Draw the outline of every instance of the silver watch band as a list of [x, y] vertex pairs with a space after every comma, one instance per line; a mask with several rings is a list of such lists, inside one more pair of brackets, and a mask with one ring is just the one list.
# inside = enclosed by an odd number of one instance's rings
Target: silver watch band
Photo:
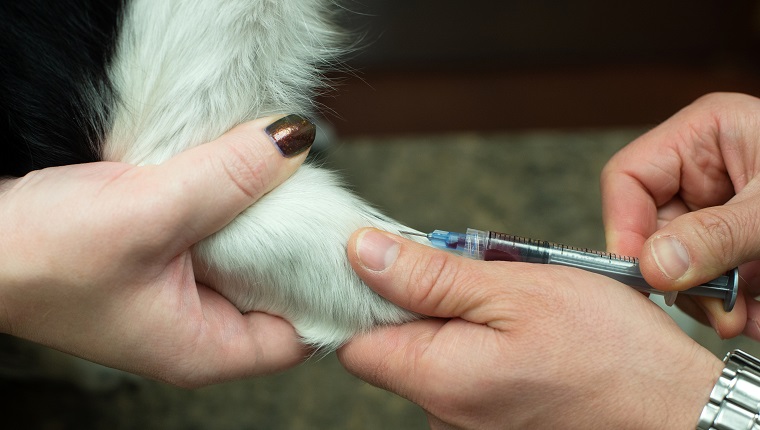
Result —
[[725, 366], [719, 378], [710, 395], [710, 400], [703, 409], [696, 430], [760, 430], [760, 361], [739, 349], [727, 354], [724, 360]]

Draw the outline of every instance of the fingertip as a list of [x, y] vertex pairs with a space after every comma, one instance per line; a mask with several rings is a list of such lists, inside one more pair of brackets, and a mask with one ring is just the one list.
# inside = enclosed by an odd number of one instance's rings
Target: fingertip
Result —
[[337, 358], [346, 369], [353, 374], [360, 377], [366, 373], [368, 368], [374, 366], [376, 361], [387, 355], [376, 353], [381, 350], [386, 351], [393, 350], [385, 345], [392, 340], [390, 334], [393, 330], [388, 327], [378, 327], [368, 332], [357, 335], [352, 338], [338, 349], [336, 353]]
[[[374, 228], [358, 230], [351, 238], [348, 248], [349, 259], [358, 276], [373, 290], [386, 299], [406, 309], [420, 314], [445, 318], [460, 317], [466, 313], [475, 319], [481, 308], [488, 308], [494, 297], [504, 294], [505, 290], [501, 287], [504, 265], [476, 266], [477, 262]], [[520, 293], [520, 288], [513, 290], [516, 295]]]
[[316, 135], [316, 126], [310, 121], [304, 117], [296, 114], [278, 115], [259, 118], [240, 125], [232, 129], [213, 142], [232, 145], [239, 153], [254, 160], [259, 159], [266, 162], [262, 166], [268, 167], [271, 184], [265, 183], [263, 188], [259, 194], [264, 194], [284, 181], [304, 162], [313, 143]]
[[747, 322], [743, 332], [743, 334], [756, 341], [760, 341], [760, 303], [749, 293], [745, 291], [745, 300], [747, 316]]
[[298, 365], [311, 355], [311, 350], [302, 342], [295, 329], [290, 323], [280, 317], [261, 312], [251, 312], [244, 315], [248, 322], [249, 332], [254, 342], [253, 346], [254, 352], [252, 357], [244, 357], [249, 367], [247, 374], [259, 375], [270, 374], [282, 371]]
[[721, 339], [729, 339], [738, 336], [744, 331], [747, 320], [747, 308], [744, 296], [741, 293], [737, 298], [734, 308], [731, 312], [725, 312], [722, 300], [716, 298], [704, 297], [694, 297], [695, 301], [703, 310], [710, 324]]
[[657, 235], [648, 241], [648, 249], [653, 261], [661, 274], [668, 279], [676, 282], [686, 275], [691, 266], [691, 257], [688, 249], [684, 243], [676, 236], [672, 235]]
[[356, 336], [337, 351], [337, 356], [342, 365], [352, 374], [376, 386], [393, 391], [408, 398], [412, 395], [415, 387], [420, 385], [418, 380], [422, 376], [413, 372], [439, 330], [445, 324], [445, 320], [433, 319], [424, 319], [396, 326], [387, 326], [375, 328], [370, 332]]
[[694, 266], [692, 262], [694, 258], [688, 246], [676, 235], [664, 232], [651, 237], [644, 243], [640, 257], [639, 255], [640, 270], [648, 284], [657, 289], [665, 291], [677, 291], [686, 289], [713, 278], [703, 279], [703, 277]]
[[605, 226], [605, 233], [606, 249], [610, 252], [622, 255], [636, 257], [640, 255], [643, 246], [646, 241], [646, 237], [641, 234], [632, 232], [618, 230], [609, 224], [608, 226]]
[[394, 236], [380, 230], [372, 228], [364, 228], [355, 233], [351, 240], [353, 244], [352, 249], [354, 253], [356, 261], [360, 268], [372, 272], [382, 272], [389, 268], [396, 260], [400, 251], [400, 244]]
[[291, 114], [277, 119], [269, 117], [263, 119], [262, 122], [270, 122], [264, 129], [264, 131], [275, 145], [283, 157], [292, 158], [309, 150], [315, 140], [316, 134], [316, 125], [303, 116], [296, 114]]

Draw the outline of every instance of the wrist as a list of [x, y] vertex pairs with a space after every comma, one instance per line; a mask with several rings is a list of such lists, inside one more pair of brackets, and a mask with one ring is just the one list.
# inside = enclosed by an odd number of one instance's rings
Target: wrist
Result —
[[611, 375], [612, 386], [607, 388], [607, 394], [594, 406], [598, 411], [604, 411], [604, 418], [599, 417], [595, 425], [603, 423], [605, 428], [636, 429], [672, 429], [695, 430], [702, 409], [709, 400], [710, 393], [723, 368], [723, 362], [715, 356], [689, 339], [690, 347], [683, 344], [674, 349], [657, 351], [654, 356], [647, 354], [649, 358], [638, 357], [632, 361], [625, 359], [617, 369], [622, 372], [618, 375]]
[[710, 400], [710, 395], [712, 390], [719, 378], [724, 367], [724, 362], [710, 353], [710, 361], [709, 366], [705, 367], [705, 370], [701, 371], [694, 386], [695, 392], [694, 400], [692, 402], [693, 407], [688, 410], [688, 418], [687, 425], [683, 428], [695, 429], [705, 406]]
[[[643, 409], [637, 409], [643, 419], [636, 425], [629, 428], [662, 428], [692, 430], [696, 428], [702, 410], [709, 399], [710, 393], [723, 369], [723, 362], [705, 349], [696, 346], [693, 354], [683, 354], [678, 358], [664, 360], [659, 366], [658, 376], [650, 379], [650, 383], [643, 386], [638, 392], [643, 404]], [[636, 401], [636, 396], [630, 394], [629, 402]]]

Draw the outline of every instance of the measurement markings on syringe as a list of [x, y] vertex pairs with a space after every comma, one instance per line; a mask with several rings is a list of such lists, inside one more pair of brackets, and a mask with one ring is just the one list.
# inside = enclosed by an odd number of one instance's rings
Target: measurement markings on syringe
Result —
[[623, 268], [630, 268], [638, 265], [638, 259], [634, 257], [620, 255], [589, 249], [579, 248], [555, 243], [551, 243], [550, 253], [550, 259], [555, 262], [561, 262], [565, 264], [572, 262], [574, 266], [583, 268], [585, 263], [594, 266], [615, 266]]

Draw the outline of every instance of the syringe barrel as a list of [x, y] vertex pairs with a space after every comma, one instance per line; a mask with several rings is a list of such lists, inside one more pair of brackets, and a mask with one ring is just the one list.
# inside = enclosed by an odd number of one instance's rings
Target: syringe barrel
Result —
[[553, 244], [549, 242], [536, 240], [497, 232], [477, 230], [469, 228], [467, 232], [467, 245], [465, 251], [472, 258], [489, 261], [514, 261], [547, 264], [549, 260], [549, 251]]
[[[609, 277], [643, 292], [662, 295], [667, 293], [654, 288], [646, 282], [640, 270], [638, 259], [609, 253], [572, 247], [551, 242], [532, 239], [496, 232], [468, 229], [465, 253], [472, 258], [484, 260], [514, 261], [558, 265], [577, 268]], [[726, 311], [733, 309], [738, 291], [738, 269], [735, 268], [724, 275], [698, 286], [679, 292], [684, 294], [720, 298]]]

